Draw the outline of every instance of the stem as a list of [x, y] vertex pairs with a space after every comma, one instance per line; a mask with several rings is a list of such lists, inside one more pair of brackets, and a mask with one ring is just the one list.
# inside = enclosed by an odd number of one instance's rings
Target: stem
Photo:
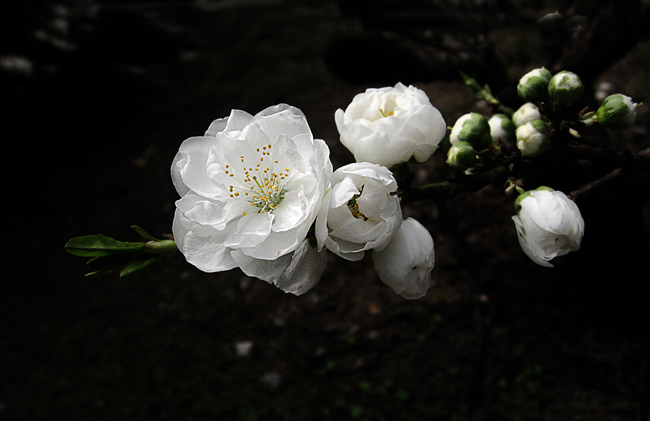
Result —
[[150, 254], [159, 255], [164, 255], [170, 253], [172, 253], [178, 249], [174, 240], [162, 240], [160, 241], [150, 241], [144, 244], [146, 252]]
[[469, 175], [458, 181], [450, 181], [430, 184], [414, 187], [405, 191], [402, 197], [402, 203], [405, 204], [418, 201], [434, 199], [444, 197], [452, 197], [461, 192], [472, 192], [477, 191], [488, 185], [502, 183], [504, 182], [508, 173], [508, 169], [504, 166], [500, 165], [488, 171], [473, 175]]
[[578, 189], [571, 192], [567, 196], [576, 203], [580, 195], [588, 193], [589, 191], [602, 185], [614, 179], [619, 176], [622, 171], [622, 168], [616, 168], [608, 174], [601, 178], [585, 185]]
[[494, 107], [497, 112], [505, 114], [512, 118], [514, 111], [510, 108], [502, 104], [492, 93], [488, 85], [481, 87], [476, 81], [476, 80], [465, 73], [461, 71], [460, 73], [462, 78], [467, 86], [476, 94], [478, 98], [487, 102]]

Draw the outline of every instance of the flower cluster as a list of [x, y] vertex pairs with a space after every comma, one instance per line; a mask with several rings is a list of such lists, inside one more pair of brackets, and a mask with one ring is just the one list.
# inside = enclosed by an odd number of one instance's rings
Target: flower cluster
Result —
[[[488, 120], [481, 114], [469, 113], [460, 117], [453, 126], [450, 137], [451, 146], [448, 151], [447, 162], [452, 169], [470, 174], [475, 167], [495, 159], [496, 155], [504, 155], [504, 149], [516, 150], [522, 158], [529, 159], [539, 156], [552, 146], [558, 138], [565, 146], [568, 139], [580, 138], [582, 129], [597, 123], [604, 127], [617, 131], [629, 129], [634, 123], [637, 105], [631, 98], [621, 94], [609, 95], [595, 112], [586, 112], [580, 103], [584, 93], [584, 86], [579, 76], [571, 71], [560, 71], [554, 75], [544, 67], [530, 70], [519, 81], [516, 92], [525, 103], [513, 112], [495, 114]], [[549, 261], [556, 257], [578, 250], [584, 233], [584, 223], [577, 205], [563, 193], [543, 186], [531, 191], [525, 191], [510, 179], [511, 187], [520, 193], [515, 203], [517, 215], [513, 216], [521, 248], [535, 263], [547, 267], [553, 266]], [[464, 76], [466, 82], [478, 95], [494, 105], [501, 105], [492, 97], [488, 87], [481, 87], [469, 77]]]
[[433, 241], [428, 231], [415, 220], [403, 220], [397, 182], [389, 167], [414, 159], [419, 162], [426, 161], [436, 149], [447, 131], [439, 110], [432, 106], [424, 92], [414, 87], [398, 84], [394, 87], [369, 90], [355, 98], [345, 111], [339, 109], [334, 116], [343, 142], [354, 154], [358, 161], [333, 171], [326, 142], [313, 137], [305, 116], [299, 109], [283, 104], [268, 108], [253, 116], [243, 111], [233, 110], [229, 116], [214, 121], [203, 136], [191, 137], [182, 143], [171, 167], [173, 182], [181, 198], [176, 203], [173, 231], [176, 244], [188, 262], [205, 272], [219, 272], [238, 267], [246, 274], [269, 282], [286, 292], [300, 295], [316, 285], [327, 264], [326, 249], [346, 260], [361, 260], [366, 252], [372, 252], [380, 279], [404, 297], [419, 298], [427, 292], [431, 282], [430, 273], [433, 267]]
[[[192, 265], [205, 272], [220, 272], [239, 267], [247, 276], [256, 277], [297, 296], [313, 288], [324, 273], [331, 254], [349, 261], [360, 261], [368, 254], [372, 259], [379, 279], [399, 295], [410, 300], [425, 296], [431, 285], [431, 273], [434, 266], [434, 241], [428, 229], [417, 220], [403, 217], [402, 207], [414, 201], [452, 197], [461, 191], [476, 191], [488, 185], [503, 186], [507, 195], [519, 192], [515, 202], [516, 214], [512, 217], [521, 249], [536, 265], [554, 267], [549, 261], [579, 249], [586, 225], [574, 200], [584, 192], [610, 180], [622, 171], [619, 167], [601, 179], [589, 182], [568, 195], [545, 186], [526, 191], [526, 167], [537, 174], [544, 163], [536, 158], [550, 149], [557, 155], [590, 149], [580, 144], [583, 130], [596, 125], [619, 132], [633, 126], [637, 104], [628, 96], [617, 94], [608, 96], [596, 111], [587, 112], [583, 102], [584, 87], [578, 75], [564, 70], [554, 74], [543, 68], [531, 70], [519, 80], [517, 91], [524, 104], [514, 111], [500, 102], [487, 85], [481, 86], [472, 78], [461, 72], [467, 86], [494, 108], [489, 118], [477, 112], [466, 113], [449, 128], [423, 90], [403, 84], [360, 92], [345, 109], [338, 109], [333, 116], [343, 145], [352, 153], [356, 161], [333, 170], [326, 141], [315, 138], [302, 111], [285, 103], [269, 107], [254, 115], [233, 109], [229, 116], [212, 121], [205, 134], [184, 140], [170, 167], [173, 183], [179, 195], [172, 227], [174, 239], [156, 239], [137, 226], [133, 228], [148, 242], [141, 243], [123, 242], [101, 235], [78, 237], [65, 244], [70, 253], [91, 258], [90, 263], [100, 267], [88, 275], [101, 275], [121, 268], [120, 277], [132, 274], [179, 250]], [[411, 165], [427, 162], [438, 148], [446, 149], [447, 180], [414, 187]], [[632, 158], [621, 153], [616, 165]]]
[[[407, 163], [425, 163], [439, 147], [448, 130], [442, 115], [421, 89], [399, 83], [393, 87], [370, 89], [355, 96], [346, 109], [336, 110], [334, 118], [343, 145], [348, 148], [357, 161], [333, 170], [326, 142], [313, 137], [305, 116], [299, 109], [285, 104], [270, 107], [255, 115], [234, 109], [229, 116], [214, 121], [203, 136], [189, 138], [183, 142], [172, 164], [172, 179], [181, 198], [177, 201], [173, 227], [175, 242], [187, 261], [207, 273], [239, 268], [246, 274], [266, 281], [287, 292], [299, 295], [316, 285], [328, 263], [327, 251], [345, 260], [358, 261], [370, 252], [378, 277], [404, 299], [422, 298], [430, 288], [435, 248], [430, 232], [417, 220], [403, 217], [401, 195], [413, 191], [410, 179], [395, 178]], [[597, 123], [617, 131], [632, 126], [636, 104], [628, 97], [619, 94], [607, 97], [596, 113], [574, 112], [585, 90], [579, 77], [565, 70], [554, 75], [543, 67], [523, 75], [516, 90], [525, 104], [515, 111], [498, 112], [489, 117], [473, 112], [461, 116], [450, 129], [446, 164], [462, 178], [478, 175], [487, 168], [504, 167], [506, 154], [532, 160], [551, 147], [556, 137], [567, 133], [579, 139], [578, 130]], [[526, 192], [511, 178], [508, 183], [520, 193], [515, 202], [516, 214], [513, 218], [522, 251], [540, 266], [553, 267], [549, 260], [579, 249], [585, 226], [577, 205], [563, 193], [544, 186]], [[488, 87], [482, 88], [467, 76], [468, 85], [496, 104]]]

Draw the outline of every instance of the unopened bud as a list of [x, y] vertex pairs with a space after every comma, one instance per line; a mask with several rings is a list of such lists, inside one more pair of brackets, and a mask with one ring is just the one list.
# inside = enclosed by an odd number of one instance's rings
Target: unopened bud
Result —
[[515, 133], [516, 127], [513, 121], [506, 114], [494, 114], [488, 121], [492, 138], [496, 141], [498, 139], [502, 140], [506, 145], [513, 146], [516, 138]]
[[477, 152], [486, 149], [492, 142], [492, 138], [490, 132], [490, 127], [485, 116], [477, 113], [468, 113], [459, 118], [454, 125], [450, 134], [450, 142], [454, 144], [460, 141], [465, 141], [472, 145], [472, 146]]
[[527, 157], [534, 157], [539, 155], [547, 149], [551, 142], [549, 127], [541, 120], [533, 120], [523, 125], [518, 127], [516, 131], [517, 147], [521, 152], [522, 156]]
[[548, 89], [548, 93], [552, 99], [564, 105], [569, 106], [575, 103], [582, 97], [584, 90], [584, 86], [579, 76], [574, 73], [567, 71], [561, 71], [553, 76], [549, 82]]
[[636, 116], [636, 108], [637, 104], [632, 102], [630, 97], [620, 94], [615, 94], [607, 97], [603, 102], [602, 106], [597, 110], [595, 119], [604, 127], [617, 131], [622, 131], [630, 128], [634, 123]]
[[525, 124], [530, 121], [539, 119], [542, 120], [542, 115], [539, 110], [537, 106], [531, 102], [527, 102], [521, 106], [518, 110], [513, 113], [512, 119], [515, 125], [518, 127]]
[[532, 70], [523, 76], [519, 81], [517, 88], [517, 92], [520, 98], [528, 102], [534, 102], [543, 101], [548, 98], [548, 85], [553, 75], [546, 69], [543, 67], [541, 68]]
[[464, 171], [475, 166], [477, 161], [477, 155], [471, 144], [465, 141], [459, 141], [452, 145], [449, 150], [447, 156], [447, 164], [452, 168], [458, 171]]

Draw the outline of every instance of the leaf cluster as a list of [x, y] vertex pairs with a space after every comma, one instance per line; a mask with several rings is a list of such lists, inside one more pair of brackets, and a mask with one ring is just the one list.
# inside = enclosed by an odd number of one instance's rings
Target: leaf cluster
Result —
[[175, 242], [169, 239], [165, 240], [155, 238], [138, 226], [131, 226], [146, 241], [138, 242], [123, 242], [100, 234], [77, 237], [70, 240], [66, 243], [65, 248], [71, 254], [82, 257], [91, 257], [86, 263], [94, 268], [84, 276], [95, 277], [111, 273], [119, 270], [119, 276], [123, 277], [134, 274], [153, 265], [177, 250]]

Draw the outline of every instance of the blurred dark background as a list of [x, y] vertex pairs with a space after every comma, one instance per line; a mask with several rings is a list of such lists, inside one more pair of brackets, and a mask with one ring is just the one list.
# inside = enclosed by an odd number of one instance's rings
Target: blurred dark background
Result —
[[[211, 121], [237, 108], [253, 113], [283, 101], [304, 110], [315, 136], [328, 142], [335, 168], [353, 159], [339, 143], [332, 115], [365, 88], [394, 85], [398, 81], [424, 89], [449, 125], [467, 111], [491, 112], [462, 85], [459, 70], [474, 75], [513, 108], [522, 105], [514, 89], [519, 78], [534, 67], [576, 71], [587, 84], [586, 103], [594, 109], [606, 94], [622, 92], [640, 103], [636, 128], [622, 134], [596, 130], [594, 144], [634, 153], [649, 147], [650, 55], [648, 1], [408, 0], [217, 0], [171, 1], [28, 0], [4, 2], [0, 20], [0, 85], [5, 153], [5, 216], [4, 274], [0, 289], [0, 420], [105, 420], [124, 419], [221, 420], [647, 420], [649, 355], [648, 240], [650, 213], [648, 173], [630, 171], [578, 202], [587, 226], [581, 251], [555, 260], [555, 269], [536, 267], [519, 249], [512, 220], [513, 202], [493, 186], [449, 201], [423, 202], [404, 209], [430, 229], [436, 245], [435, 283], [424, 300], [404, 301], [378, 280], [369, 258], [351, 263], [334, 257], [321, 282], [302, 298], [288, 295], [237, 270], [204, 275], [179, 257], [141, 279], [85, 278], [85, 263], [62, 248], [71, 237], [99, 233], [127, 241], [139, 240], [129, 226], [137, 224], [157, 237], [170, 232], [176, 194], [168, 174], [172, 159], [184, 138], [203, 133]], [[444, 153], [439, 152], [429, 163], [413, 167], [418, 182], [445, 179]], [[570, 191], [600, 171], [586, 166], [583, 172], [560, 182]], [[557, 10], [564, 18], [536, 23], [542, 16]]]

